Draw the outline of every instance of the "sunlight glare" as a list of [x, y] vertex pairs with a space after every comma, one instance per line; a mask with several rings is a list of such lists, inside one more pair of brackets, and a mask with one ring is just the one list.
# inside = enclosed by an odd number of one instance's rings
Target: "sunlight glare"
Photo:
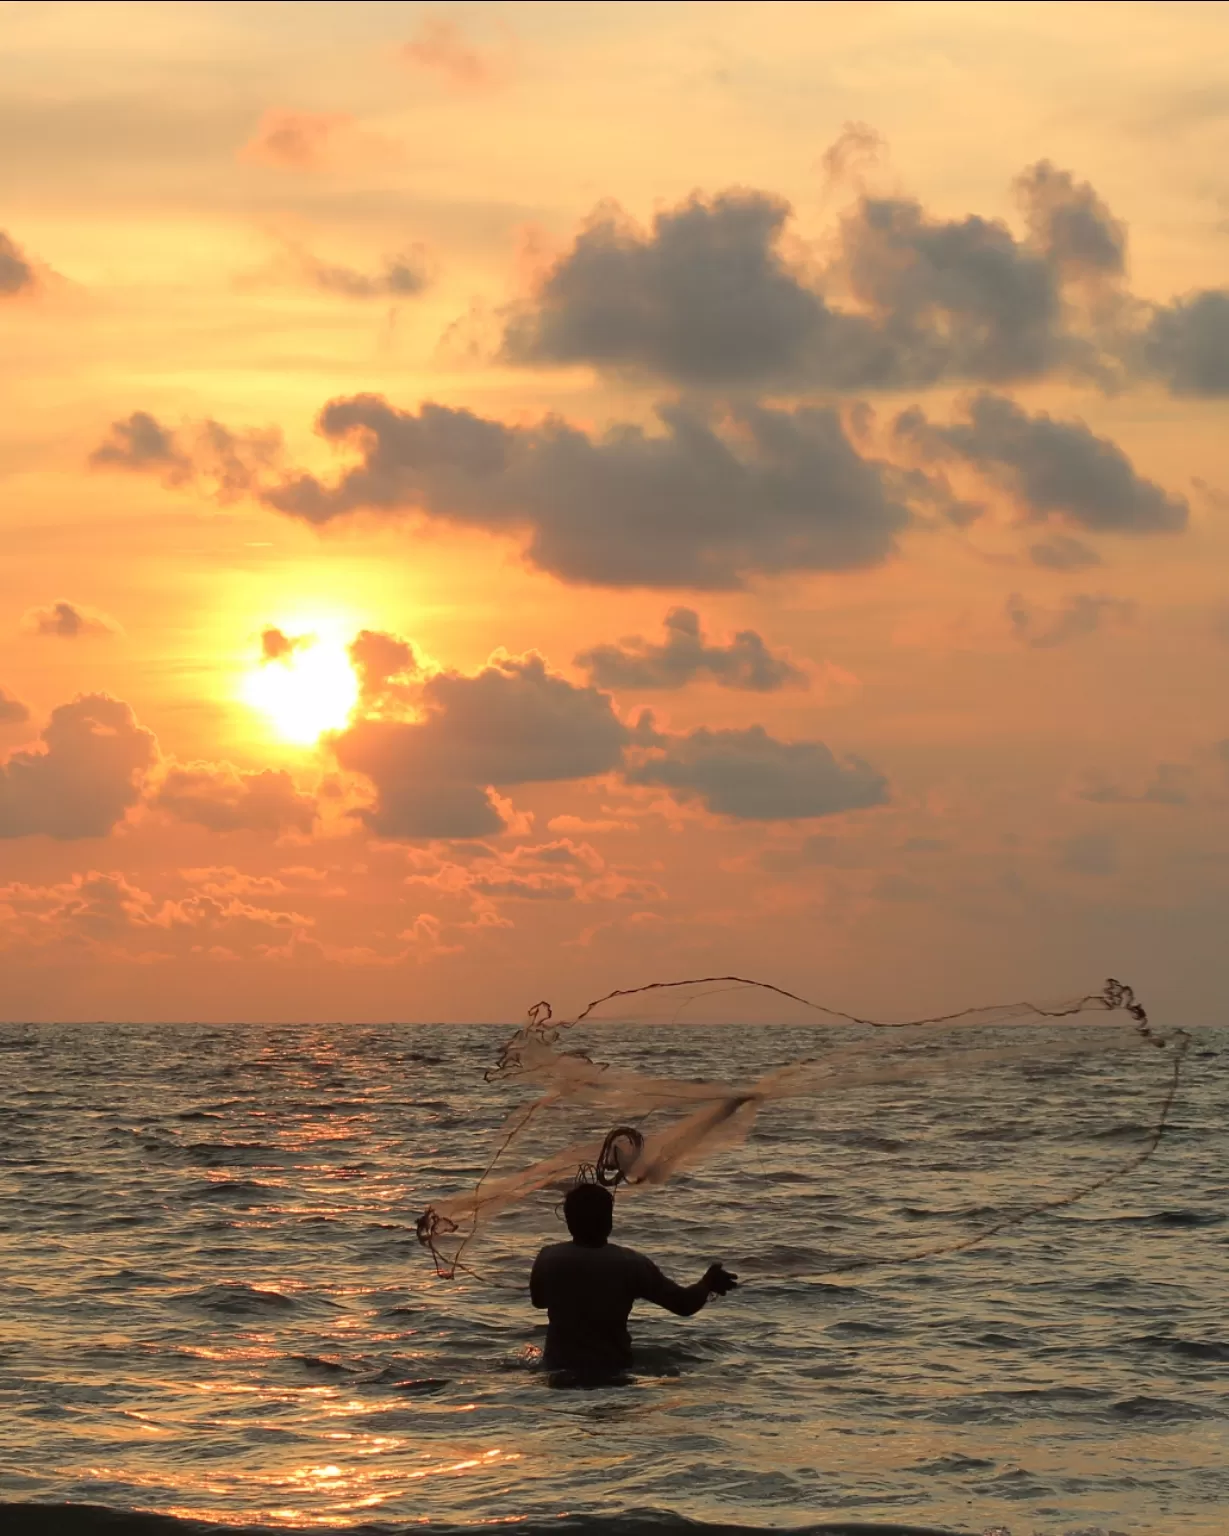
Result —
[[286, 656], [262, 662], [245, 677], [242, 692], [245, 702], [266, 716], [278, 735], [288, 742], [311, 745], [326, 731], [344, 728], [358, 699], [359, 685], [346, 648], [342, 641], [318, 635], [305, 638]]

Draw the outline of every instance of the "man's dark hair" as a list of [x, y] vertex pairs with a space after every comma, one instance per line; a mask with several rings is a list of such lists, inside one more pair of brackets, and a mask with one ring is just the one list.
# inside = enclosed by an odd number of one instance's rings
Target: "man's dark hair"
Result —
[[575, 1240], [583, 1244], [599, 1246], [609, 1237], [613, 1224], [614, 1199], [609, 1190], [597, 1184], [581, 1183], [571, 1189], [564, 1199], [564, 1215], [570, 1233]]

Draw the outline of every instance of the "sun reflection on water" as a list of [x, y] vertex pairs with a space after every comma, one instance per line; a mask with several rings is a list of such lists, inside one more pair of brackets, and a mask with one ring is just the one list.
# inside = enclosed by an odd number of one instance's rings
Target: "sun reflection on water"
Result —
[[[521, 1459], [521, 1454], [494, 1447], [408, 1469], [401, 1467], [352, 1467], [331, 1463], [312, 1463], [264, 1472], [234, 1471], [225, 1478], [179, 1469], [173, 1474], [147, 1469], [106, 1465], [69, 1469], [77, 1477], [99, 1483], [120, 1483], [155, 1494], [167, 1490], [179, 1496], [175, 1504], [146, 1505], [182, 1519], [217, 1520], [219, 1512], [217, 1503], [181, 1501], [185, 1495], [190, 1500], [231, 1500], [241, 1495], [247, 1523], [328, 1527], [352, 1525], [355, 1513], [381, 1505], [404, 1484], [491, 1470]], [[401, 1452], [407, 1442], [397, 1437], [372, 1437], [371, 1443], [353, 1448], [354, 1456]], [[297, 1505], [279, 1501], [285, 1497], [302, 1499]]]

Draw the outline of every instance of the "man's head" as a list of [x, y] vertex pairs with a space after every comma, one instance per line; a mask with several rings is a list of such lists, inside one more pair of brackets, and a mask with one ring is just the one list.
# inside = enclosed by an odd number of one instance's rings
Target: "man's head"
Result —
[[614, 1200], [609, 1190], [597, 1184], [581, 1183], [571, 1188], [564, 1200], [564, 1215], [569, 1231], [576, 1242], [588, 1246], [602, 1246], [612, 1231]]

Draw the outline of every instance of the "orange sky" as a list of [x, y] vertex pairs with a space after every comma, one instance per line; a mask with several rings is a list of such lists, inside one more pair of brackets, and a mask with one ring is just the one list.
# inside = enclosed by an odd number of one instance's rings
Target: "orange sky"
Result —
[[0, 930], [8, 1018], [511, 1019], [540, 995], [567, 1007], [616, 986], [732, 968], [858, 1011], [905, 1016], [997, 998], [1062, 995], [1120, 974], [1173, 1023], [1219, 1020], [1229, 871], [1229, 477], [1223, 424], [1229, 388], [1229, 5], [1221, 4], [0, 4], [0, 484]]

